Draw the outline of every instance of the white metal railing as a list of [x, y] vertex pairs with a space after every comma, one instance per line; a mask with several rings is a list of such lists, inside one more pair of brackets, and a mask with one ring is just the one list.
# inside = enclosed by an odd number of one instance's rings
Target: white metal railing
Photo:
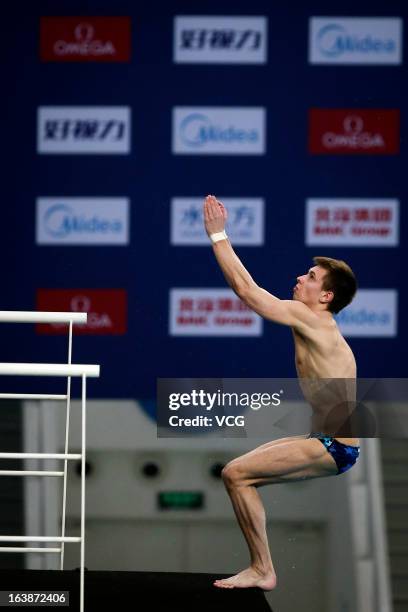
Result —
[[21, 459], [19, 458], [32, 459], [77, 459], [77, 460], [81, 459], [81, 454], [43, 453], [0, 453], [0, 458], [8, 459], [13, 458]]
[[[69, 434], [70, 412], [71, 375], [67, 379], [67, 394], [66, 415], [65, 438], [65, 454], [68, 454]], [[66, 498], [67, 476], [67, 460], [65, 457], [64, 464], [63, 498], [62, 508], [61, 527], [62, 536], [65, 536], [66, 512]], [[70, 320], [69, 329], [68, 354], [68, 364], [71, 364], [72, 360], [72, 328], [73, 322]], [[64, 563], [64, 541], [61, 545], [60, 568], [62, 571]]]
[[0, 470], [0, 475], [21, 476], [27, 475], [28, 476], [63, 476], [64, 472], [51, 471], [25, 470]]
[[379, 447], [378, 440], [374, 438], [366, 438], [361, 440], [362, 453], [356, 467], [351, 471], [349, 480], [353, 542], [355, 558], [356, 594], [356, 609], [360, 612], [392, 612], [393, 608], [391, 595], [389, 563], [384, 512], [384, 500], [382, 480], [382, 469], [379, 454]]
[[[63, 460], [65, 468], [61, 471], [39, 470], [0, 470], [0, 476], [36, 476], [63, 477], [63, 492], [61, 536], [0, 536], [0, 542], [56, 542], [61, 543], [60, 547], [53, 548], [0, 546], [0, 552], [15, 553], [60, 553], [60, 569], [63, 570], [64, 556], [64, 544], [73, 542], [81, 544], [80, 555], [80, 612], [84, 612], [84, 572], [85, 550], [85, 465], [86, 443], [86, 381], [88, 377], [100, 377], [100, 365], [72, 364], [72, 336], [73, 324], [87, 323], [87, 313], [61, 312], [0, 311], [0, 322], [13, 323], [69, 323], [68, 342], [68, 363], [64, 364], [34, 363], [0, 363], [0, 376], [54, 376], [67, 378], [67, 393], [59, 395], [54, 394], [0, 393], [0, 399], [16, 399], [61, 400], [66, 402], [65, 453], [0, 453], [0, 459], [52, 459]], [[80, 537], [65, 537], [67, 476], [67, 465], [69, 460], [81, 460], [81, 520]], [[82, 430], [81, 453], [68, 453], [71, 388], [71, 377], [81, 377], [82, 381], [81, 405], [82, 413]]]
[[0, 311], [0, 322], [21, 323], [86, 323], [87, 321], [87, 313], [69, 312], [60, 312], [16, 311]]
[[392, 612], [393, 607], [391, 590], [389, 558], [386, 526], [383, 475], [380, 452], [380, 440], [375, 438], [367, 441], [367, 455], [369, 467], [368, 476], [368, 480], [370, 499], [370, 505], [372, 512], [373, 554], [375, 565], [375, 581], [377, 585], [377, 602], [378, 610], [382, 612]]
[[67, 400], [68, 395], [53, 395], [49, 394], [45, 395], [41, 394], [25, 394], [5, 393], [0, 394], [0, 399], [21, 399], [28, 400], [32, 399], [37, 400], [45, 400], [43, 399], [52, 400]]
[[74, 376], [99, 377], [100, 369], [98, 365], [61, 364], [28, 363], [0, 363], [0, 375], [20, 376], [53, 376], [57, 377]]
[[0, 547], [0, 552], [26, 553], [56, 553], [61, 552], [61, 548], [48, 548], [26, 547]]

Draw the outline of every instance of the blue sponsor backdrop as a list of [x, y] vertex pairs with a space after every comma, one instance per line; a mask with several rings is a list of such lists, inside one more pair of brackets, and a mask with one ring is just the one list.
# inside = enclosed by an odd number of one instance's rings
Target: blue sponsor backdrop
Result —
[[[314, 254], [346, 259], [354, 269], [362, 288], [398, 289], [398, 335], [394, 338], [349, 338], [357, 359], [360, 377], [405, 377], [407, 370], [403, 347], [407, 345], [407, 286], [404, 276], [408, 252], [405, 235], [407, 188], [406, 178], [405, 114], [408, 76], [406, 64], [389, 66], [310, 66], [307, 57], [309, 16], [408, 16], [408, 8], [404, 3], [362, 2], [314, 2], [297, 8], [265, 2], [171, 2], [160, 7], [147, 3], [60, 0], [20, 4], [3, 9], [3, 52], [2, 141], [2, 310], [35, 310], [37, 288], [125, 288], [128, 293], [128, 333], [124, 336], [83, 336], [74, 338], [74, 362], [101, 363], [101, 379], [88, 385], [91, 397], [154, 398], [156, 377], [294, 377], [292, 334], [288, 328], [265, 322], [262, 338], [210, 338], [168, 337], [168, 304], [170, 287], [225, 287], [210, 247], [170, 246], [170, 201], [172, 197], [200, 197], [210, 193], [233, 197], [261, 197], [265, 199], [265, 244], [260, 247], [237, 247], [238, 255], [258, 283], [281, 298], [290, 298], [296, 275], [306, 272]], [[305, 247], [304, 242], [304, 210], [306, 197], [349, 198], [400, 198], [400, 246], [392, 248]], [[268, 62], [260, 65], [173, 64], [173, 19], [175, 15], [250, 15], [268, 15]], [[57, 196], [73, 197], [130, 197], [130, 246], [35, 246], [35, 198]], [[36, 151], [36, 115], [38, 106], [129, 106], [132, 111], [130, 155], [38, 155]], [[266, 107], [266, 155], [171, 155], [171, 115], [174, 106]], [[393, 156], [311, 156], [307, 152], [308, 109], [312, 107], [333, 108], [401, 108], [401, 153]], [[41, 15], [130, 15], [132, 44], [130, 63], [44, 63], [39, 60], [39, 21]], [[61, 336], [37, 336], [33, 326], [1, 326], [1, 361], [66, 361], [66, 342]], [[32, 389], [28, 381], [18, 380], [19, 387], [2, 384], [5, 390]], [[41, 385], [44, 390], [57, 388], [53, 379]]]

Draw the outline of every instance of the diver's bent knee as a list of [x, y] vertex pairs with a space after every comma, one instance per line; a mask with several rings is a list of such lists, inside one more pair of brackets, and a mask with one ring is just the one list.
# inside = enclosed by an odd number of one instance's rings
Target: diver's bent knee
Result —
[[242, 476], [242, 471], [236, 461], [232, 461], [227, 463], [222, 470], [221, 475], [223, 481], [226, 486], [230, 486], [236, 483]]

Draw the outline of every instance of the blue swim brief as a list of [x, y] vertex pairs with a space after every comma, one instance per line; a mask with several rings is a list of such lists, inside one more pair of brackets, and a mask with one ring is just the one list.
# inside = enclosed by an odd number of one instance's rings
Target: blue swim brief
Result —
[[323, 433], [317, 432], [312, 432], [307, 438], [316, 438], [320, 440], [334, 459], [338, 468], [337, 474], [340, 474], [350, 469], [356, 462], [360, 453], [360, 447], [358, 446], [345, 445], [334, 438], [329, 436], [325, 436]]

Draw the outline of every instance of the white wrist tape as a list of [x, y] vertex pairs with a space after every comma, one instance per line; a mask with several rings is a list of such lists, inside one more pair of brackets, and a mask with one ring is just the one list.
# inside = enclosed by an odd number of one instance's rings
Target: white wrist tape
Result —
[[224, 229], [222, 232], [218, 232], [216, 233], [210, 234], [210, 238], [213, 244], [221, 240], [229, 239], [228, 238], [228, 237]]

